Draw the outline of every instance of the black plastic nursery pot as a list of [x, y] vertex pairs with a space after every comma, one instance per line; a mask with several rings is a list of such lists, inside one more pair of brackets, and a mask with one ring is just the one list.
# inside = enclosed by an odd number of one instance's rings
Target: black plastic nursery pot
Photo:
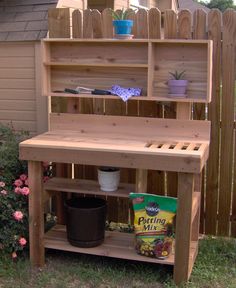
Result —
[[84, 247], [88, 248], [97, 246], [101, 244], [104, 240], [105, 234], [105, 223], [106, 219], [107, 205], [106, 200], [99, 198], [85, 197], [83, 198], [74, 198], [70, 199], [65, 202], [66, 212], [66, 219], [67, 237], [70, 244], [74, 246], [80, 247]]

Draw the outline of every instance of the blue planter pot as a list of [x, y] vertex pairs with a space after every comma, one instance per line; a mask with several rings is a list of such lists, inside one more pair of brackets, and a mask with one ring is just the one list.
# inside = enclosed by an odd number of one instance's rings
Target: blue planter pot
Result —
[[133, 20], [114, 20], [113, 23], [113, 25], [115, 29], [115, 34], [120, 35], [127, 35], [131, 34], [132, 29], [133, 25]]

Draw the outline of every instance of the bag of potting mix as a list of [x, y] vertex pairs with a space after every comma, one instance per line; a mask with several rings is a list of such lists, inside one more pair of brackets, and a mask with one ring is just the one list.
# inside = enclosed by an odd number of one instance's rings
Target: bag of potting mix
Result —
[[130, 193], [130, 198], [132, 199], [134, 211], [134, 224], [136, 239], [136, 249], [137, 253], [145, 256], [163, 259], [167, 258], [170, 254], [172, 250], [172, 246], [174, 235], [174, 226], [175, 218], [177, 207], [177, 199], [170, 197], [164, 197], [156, 195], [143, 193]]

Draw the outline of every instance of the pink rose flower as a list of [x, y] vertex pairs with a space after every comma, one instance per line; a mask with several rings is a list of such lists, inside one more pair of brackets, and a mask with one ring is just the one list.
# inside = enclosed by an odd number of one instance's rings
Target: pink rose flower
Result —
[[17, 258], [17, 253], [15, 252], [12, 253], [12, 257], [13, 259]]
[[14, 192], [17, 194], [21, 194], [21, 188], [19, 187], [15, 187]]
[[0, 181], [0, 187], [5, 187], [5, 183], [2, 181]]
[[24, 215], [23, 214], [21, 211], [15, 211], [13, 214], [14, 219], [18, 221], [22, 220]]
[[19, 240], [19, 244], [22, 246], [25, 246], [27, 242], [25, 238], [21, 237]]
[[14, 181], [14, 185], [18, 187], [22, 186], [23, 185], [23, 181], [22, 183], [21, 179], [17, 179]]
[[28, 195], [30, 191], [28, 187], [23, 187], [21, 190], [21, 194], [24, 195], [28, 196], [26, 195]]
[[28, 177], [25, 181], [25, 185], [28, 186]]
[[23, 174], [20, 175], [20, 180], [25, 181], [27, 179], [27, 175]]
[[4, 195], [8, 194], [7, 193], [7, 191], [6, 190], [2, 190], [0, 193]]

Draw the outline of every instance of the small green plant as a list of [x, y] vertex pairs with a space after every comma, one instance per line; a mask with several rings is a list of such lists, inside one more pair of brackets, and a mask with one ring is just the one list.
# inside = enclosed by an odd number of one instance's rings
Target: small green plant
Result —
[[184, 70], [180, 72], [177, 71], [177, 70], [174, 72], [169, 72], [170, 75], [176, 80], [180, 80], [184, 78], [185, 74], [186, 71]]
[[131, 11], [132, 10], [125, 10], [123, 7], [122, 10], [117, 11], [111, 10], [112, 16], [114, 20], [127, 20], [129, 15], [130, 15]]

